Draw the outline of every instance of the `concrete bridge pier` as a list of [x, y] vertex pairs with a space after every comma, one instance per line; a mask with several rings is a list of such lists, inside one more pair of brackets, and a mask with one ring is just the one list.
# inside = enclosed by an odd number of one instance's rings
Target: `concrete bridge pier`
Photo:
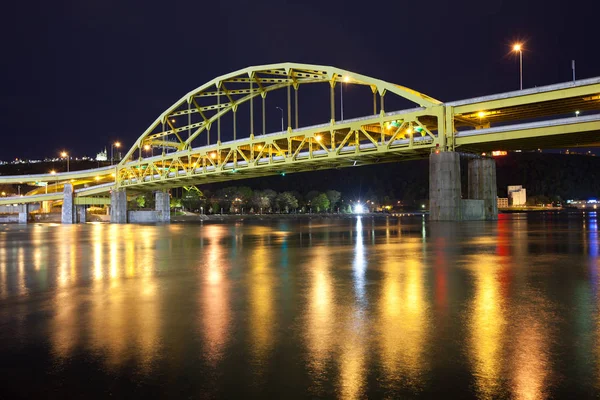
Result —
[[429, 219], [433, 221], [491, 220], [497, 220], [497, 197], [495, 160], [486, 158], [470, 160], [468, 168], [468, 198], [463, 199], [461, 193], [461, 180], [460, 155], [455, 152], [440, 152], [430, 154], [429, 190], [430, 204], [430, 214]]
[[73, 224], [77, 222], [76, 213], [76, 208], [74, 202], [73, 184], [68, 183], [64, 184], [63, 197], [63, 202], [61, 214], [61, 223], [66, 224]]
[[82, 223], [86, 223], [86, 215], [87, 209], [85, 205], [78, 205], [76, 206], [77, 222]]
[[126, 191], [123, 189], [116, 189], [111, 192], [110, 222], [123, 224], [128, 222], [127, 217], [127, 200]]
[[156, 191], [155, 194], [155, 208], [158, 221], [156, 222], [170, 223], [170, 196], [168, 191]]
[[497, 194], [496, 173], [496, 165], [495, 160], [488, 158], [475, 159], [470, 160], [468, 166], [468, 181], [469, 199], [483, 200], [483, 218], [486, 220], [498, 220]]
[[18, 223], [21, 224], [27, 224], [28, 222], [30, 208], [30, 204], [20, 204], [18, 208], [19, 208], [18, 217]]
[[440, 152], [430, 154], [429, 167], [429, 188], [430, 214], [429, 219], [435, 221], [457, 221], [461, 220], [461, 188], [460, 157], [458, 153], [454, 152]]

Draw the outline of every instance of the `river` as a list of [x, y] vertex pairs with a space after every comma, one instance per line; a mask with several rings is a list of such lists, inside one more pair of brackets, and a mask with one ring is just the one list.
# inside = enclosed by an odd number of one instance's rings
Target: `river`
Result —
[[592, 398], [600, 392], [599, 245], [597, 214], [571, 214], [503, 215], [495, 222], [430, 223], [421, 217], [382, 218], [249, 220], [162, 225], [56, 224], [0, 225], [0, 398], [302, 398], [482, 398], [493, 399]]

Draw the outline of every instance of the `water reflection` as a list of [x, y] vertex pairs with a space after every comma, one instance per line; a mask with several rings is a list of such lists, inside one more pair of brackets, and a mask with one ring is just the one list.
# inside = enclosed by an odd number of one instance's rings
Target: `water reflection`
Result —
[[381, 286], [381, 296], [378, 302], [379, 310], [379, 319], [376, 325], [381, 328], [378, 337], [382, 363], [386, 380], [392, 388], [401, 386], [416, 390], [423, 384], [422, 376], [427, 368], [427, 362], [425, 356], [425, 345], [428, 341], [429, 329], [429, 302], [425, 295], [424, 282], [424, 275], [425, 269], [421, 260], [422, 243], [417, 239], [411, 239], [400, 245], [384, 245], [383, 250], [383, 263], [381, 268], [383, 275], [383, 280]]
[[322, 396], [322, 387], [328, 378], [328, 364], [331, 360], [338, 329], [336, 322], [337, 309], [334, 288], [334, 283], [331, 271], [333, 267], [332, 260], [332, 254], [323, 246], [309, 248], [307, 267], [310, 286], [307, 302], [306, 331], [306, 336], [308, 351], [308, 366], [313, 383], [312, 388], [313, 395]]
[[435, 398], [442, 392], [448, 397], [538, 399], [578, 390], [588, 394], [600, 388], [600, 347], [598, 230], [595, 214], [582, 219], [545, 221], [512, 217], [489, 223], [463, 224], [431, 224], [421, 219], [374, 219], [269, 221], [167, 226], [103, 225], [0, 227], [0, 368], [8, 370], [14, 363], [13, 349], [40, 365], [50, 365], [54, 376], [33, 371], [36, 379], [68, 379], [70, 366], [91, 365], [80, 380], [104, 377], [118, 386], [121, 379], [141, 388], [151, 382], [163, 391], [191, 398], [202, 392], [238, 398], [248, 393], [274, 397], [396, 398], [409, 397]]
[[260, 376], [264, 374], [269, 354], [275, 343], [273, 339], [273, 334], [277, 326], [274, 313], [274, 292], [273, 271], [274, 265], [272, 265], [273, 255], [269, 250], [270, 235], [262, 235], [257, 237], [250, 258], [248, 266], [250, 274], [249, 283], [250, 330], [251, 350], [256, 374]]
[[472, 360], [477, 391], [479, 397], [489, 399], [501, 397], [502, 383], [502, 367], [505, 363], [505, 356], [504, 349], [506, 338], [506, 304], [500, 288], [501, 283], [500, 272], [502, 268], [501, 259], [488, 255], [483, 256], [473, 256], [469, 261], [468, 267], [473, 275], [475, 288], [475, 292], [470, 309], [470, 328]]
[[229, 268], [229, 263], [224, 251], [224, 245], [221, 241], [226, 237], [227, 231], [223, 226], [215, 225], [209, 225], [203, 229], [203, 234], [207, 239], [208, 245], [204, 247], [200, 255], [200, 275], [201, 279], [200, 286], [206, 288], [200, 292], [199, 303], [202, 312], [200, 313], [202, 322], [198, 330], [205, 336], [206, 356], [214, 368], [221, 360], [230, 336], [230, 327], [231, 319], [229, 301], [229, 282], [227, 278], [227, 272]]

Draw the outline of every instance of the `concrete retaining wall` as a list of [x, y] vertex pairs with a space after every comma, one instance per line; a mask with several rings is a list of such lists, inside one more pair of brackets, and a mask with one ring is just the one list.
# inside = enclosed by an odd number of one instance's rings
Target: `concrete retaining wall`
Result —
[[[0, 207], [0, 214], [11, 213], [15, 213], [15, 214], [19, 213], [21, 209], [21, 205], [3, 205], [1, 206]], [[40, 209], [40, 204], [38, 203], [30, 203], [28, 207], [29, 212], [36, 211]]]
[[10, 215], [0, 215], [0, 223], [18, 223], [19, 221], [19, 214], [14, 214]]
[[162, 213], [157, 211], [151, 210], [153, 211], [128, 211], [128, 221], [131, 223], [155, 223], [160, 222], [160, 220]]

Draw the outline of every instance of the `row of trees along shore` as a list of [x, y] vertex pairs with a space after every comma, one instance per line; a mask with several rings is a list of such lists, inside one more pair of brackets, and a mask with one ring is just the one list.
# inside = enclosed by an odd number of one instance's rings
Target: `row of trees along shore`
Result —
[[[352, 212], [352, 202], [342, 199], [342, 194], [335, 190], [328, 190], [324, 192], [310, 191], [303, 195], [297, 191], [291, 191], [277, 192], [271, 189], [259, 190], [253, 190], [247, 186], [231, 187], [226, 187], [213, 192], [200, 190], [194, 186], [186, 187], [181, 190], [174, 190], [171, 195], [171, 208], [194, 212], [201, 212], [209, 214], [232, 213], [288, 213], [309, 212], [313, 213], [340, 212], [348, 213]], [[152, 192], [139, 196], [130, 201], [129, 208], [154, 208], [154, 200]]]

